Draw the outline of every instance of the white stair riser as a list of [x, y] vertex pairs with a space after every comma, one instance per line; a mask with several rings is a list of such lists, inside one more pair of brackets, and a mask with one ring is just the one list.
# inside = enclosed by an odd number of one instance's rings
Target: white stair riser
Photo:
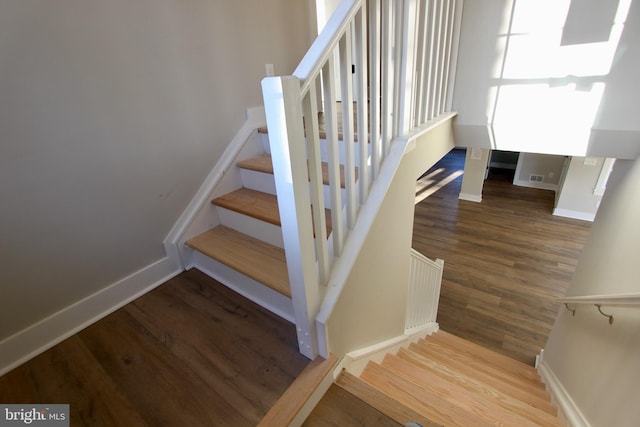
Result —
[[245, 169], [240, 169], [243, 187], [258, 191], [269, 194], [276, 195], [276, 191], [274, 177], [272, 174]]
[[[328, 160], [328, 152], [327, 143], [326, 139], [320, 139], [320, 149], [321, 157], [322, 161], [327, 162]], [[339, 160], [341, 164], [344, 164], [345, 155], [344, 144], [343, 140], [338, 142], [339, 150]], [[266, 153], [270, 154], [269, 139], [267, 134], [260, 134], [262, 138], [263, 145]], [[354, 157], [356, 165], [359, 163], [359, 143], [357, 142], [353, 145], [354, 151]], [[371, 152], [371, 146], [372, 145], [368, 144], [368, 149], [367, 151], [370, 158]]]
[[282, 232], [280, 227], [254, 218], [216, 205], [217, 212], [220, 219], [220, 223], [225, 226], [280, 248], [283, 248], [283, 241]]
[[[274, 176], [266, 173], [242, 169], [241, 174], [244, 187], [258, 191], [274, 195], [277, 195], [275, 185]], [[323, 188], [325, 204], [326, 208], [331, 209], [330, 197], [329, 196], [330, 189], [328, 185], [324, 185]], [[341, 199], [343, 202], [343, 207], [345, 202], [345, 190], [341, 188]]]

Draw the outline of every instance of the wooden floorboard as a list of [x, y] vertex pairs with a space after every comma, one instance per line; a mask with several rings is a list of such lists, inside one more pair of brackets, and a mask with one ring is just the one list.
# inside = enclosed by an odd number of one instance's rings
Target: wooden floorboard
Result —
[[[544, 346], [561, 306], [553, 300], [565, 295], [592, 223], [552, 216], [554, 191], [512, 186], [513, 171], [492, 168], [484, 185], [482, 203], [458, 200], [462, 178], [458, 173], [464, 169], [464, 150], [454, 150], [430, 169], [418, 183], [417, 197], [431, 194], [415, 206], [413, 248], [431, 258], [442, 258], [445, 262], [442, 287], [437, 320], [443, 330], [464, 338], [531, 365], [540, 349]], [[438, 189], [440, 181], [447, 183]]]
[[334, 384], [329, 389], [322, 399], [303, 424], [303, 426], [313, 427], [374, 426], [401, 427], [402, 425], [366, 403], [342, 388]]
[[71, 425], [76, 426], [156, 426], [212, 425], [255, 426], [309, 362], [297, 351], [295, 326], [247, 300], [196, 270], [192, 270], [182, 274], [0, 378], [0, 403], [69, 403], [71, 411]]

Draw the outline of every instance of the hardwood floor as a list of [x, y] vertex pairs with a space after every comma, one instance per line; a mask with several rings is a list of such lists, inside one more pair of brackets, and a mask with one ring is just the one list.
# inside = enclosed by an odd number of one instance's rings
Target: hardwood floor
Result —
[[254, 426], [310, 361], [298, 353], [295, 326], [238, 295], [197, 270], [192, 270], [182, 274], [0, 378], [0, 403], [70, 403], [72, 426], [214, 426]]
[[303, 424], [303, 426], [310, 427], [328, 427], [333, 426], [337, 427], [348, 426], [377, 426], [400, 427], [403, 425], [398, 423], [352, 394], [337, 385], [333, 384]]
[[452, 176], [449, 182], [416, 205], [414, 224], [413, 248], [431, 258], [442, 258], [445, 262], [444, 274], [437, 320], [444, 330], [532, 365], [536, 355], [545, 344], [558, 312], [561, 307], [554, 299], [565, 295], [590, 229], [589, 222], [553, 216], [554, 191], [512, 186], [513, 172], [492, 168], [484, 187], [482, 203], [458, 200], [462, 176], [455, 173], [464, 169], [464, 151], [454, 150], [425, 174], [426, 178], [418, 182], [417, 198], [438, 188], [438, 182]]

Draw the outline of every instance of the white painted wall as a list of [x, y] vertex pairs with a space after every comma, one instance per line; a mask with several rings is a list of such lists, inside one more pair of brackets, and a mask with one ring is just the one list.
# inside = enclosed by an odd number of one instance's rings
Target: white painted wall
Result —
[[[640, 308], [605, 307], [603, 311], [614, 314], [615, 320], [613, 326], [592, 307], [579, 307], [575, 317], [563, 309], [553, 328], [545, 349], [545, 360], [591, 426], [635, 426], [640, 418], [640, 408], [637, 401], [640, 372], [638, 361], [640, 353]], [[638, 292], [638, 254], [640, 250], [640, 228], [637, 223], [640, 216], [640, 159], [616, 162], [600, 207], [568, 292], [567, 296]]]
[[454, 147], [451, 125], [449, 120], [417, 141], [416, 148], [404, 156], [383, 203], [350, 274], [346, 285], [327, 323], [330, 351], [339, 356], [404, 334], [411, 244], [412, 238], [416, 179]]
[[640, 104], [636, 103], [637, 76], [640, 72], [640, 5], [638, 1], [623, 0], [612, 2], [597, 0], [572, 1], [568, 0], [484, 0], [465, 2], [464, 7], [453, 106], [458, 115], [455, 128], [457, 145], [550, 154], [628, 158], [635, 158], [640, 152]]
[[164, 257], [163, 239], [243, 121], [245, 109], [262, 103], [260, 85], [266, 63], [273, 63], [277, 74], [291, 73], [309, 45], [309, 2], [292, 0], [189, 1], [181, 2], [138, 0], [89, 1], [81, 0], [23, 0], [0, 2], [0, 219], [0, 340]]
[[556, 215], [591, 221], [594, 219], [602, 197], [593, 193], [600, 176], [605, 159], [593, 157], [588, 158], [582, 157], [571, 157], [567, 171], [558, 195], [554, 213]]

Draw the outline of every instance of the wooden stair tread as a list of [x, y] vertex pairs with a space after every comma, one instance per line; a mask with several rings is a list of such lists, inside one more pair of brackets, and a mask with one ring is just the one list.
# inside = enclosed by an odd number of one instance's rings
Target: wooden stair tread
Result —
[[224, 226], [218, 226], [187, 241], [186, 245], [228, 266], [286, 296], [291, 298], [291, 293], [284, 250]]
[[450, 361], [459, 365], [465, 365], [475, 371], [495, 378], [513, 387], [520, 388], [541, 398], [545, 398], [547, 396], [543, 386], [534, 384], [530, 381], [513, 375], [509, 372], [502, 369], [498, 366], [492, 366], [481, 362], [468, 355], [460, 353], [455, 350], [432, 341], [421, 340], [409, 347], [415, 346], [419, 352], [431, 357], [439, 358], [441, 360]]
[[472, 426], [479, 427], [492, 425], [464, 409], [444, 399], [438, 395], [431, 393], [403, 377], [399, 376], [375, 363], [369, 362], [360, 376], [362, 380], [420, 414], [437, 423], [447, 426], [454, 426], [465, 427]]
[[301, 373], [287, 389], [275, 404], [261, 420], [258, 426], [288, 426], [327, 375], [331, 375], [338, 362], [337, 356], [330, 353], [327, 359], [318, 357], [308, 364]]
[[482, 346], [441, 330], [439, 330], [428, 338], [434, 340], [468, 354], [473, 355], [474, 358], [486, 361], [488, 363], [498, 365], [505, 369], [510, 371], [517, 375], [530, 379], [536, 383], [540, 383], [540, 379], [537, 372], [534, 367], [504, 355], [488, 349]]
[[[219, 197], [215, 198], [212, 202], [213, 204], [272, 224], [277, 226], [281, 226], [281, 222], [278, 205], [277, 196], [243, 187]], [[327, 237], [331, 232], [332, 228], [331, 217], [331, 211], [325, 208], [325, 220]]]
[[[240, 168], [273, 175], [274, 171], [273, 170], [272, 157], [268, 154], [263, 154], [251, 158], [240, 161], [235, 164]], [[328, 163], [324, 162], [321, 163], [323, 184], [325, 185], [329, 185], [329, 170]], [[342, 188], [345, 188], [345, 184], [344, 165], [340, 165], [340, 184]], [[357, 180], [358, 171], [356, 167], [355, 174]]]
[[279, 226], [281, 225], [278, 207], [277, 196], [246, 188], [241, 188], [214, 199], [212, 202], [215, 205]]
[[558, 426], [558, 421], [554, 414], [549, 413], [530, 405], [524, 401], [518, 399], [513, 396], [506, 394], [486, 384], [467, 376], [460, 372], [454, 370], [443, 364], [436, 362], [408, 349], [400, 348], [398, 352], [397, 357], [413, 364], [419, 369], [427, 371], [431, 374], [439, 377], [443, 380], [459, 386], [468, 392], [489, 400], [497, 404], [506, 409], [542, 426]]
[[428, 371], [416, 368], [414, 364], [388, 353], [380, 365], [385, 369], [407, 380], [436, 395], [494, 425], [528, 426], [534, 427], [538, 424], [520, 415], [504, 408], [490, 400], [469, 392], [456, 384], [451, 383]]
[[536, 388], [532, 391], [529, 387], [522, 387], [506, 382], [499, 377], [485, 373], [468, 364], [460, 362], [431, 349], [427, 349], [420, 347], [416, 344], [410, 344], [409, 350], [435, 363], [448, 367], [448, 368], [489, 386], [504, 393], [527, 403], [532, 406], [544, 411], [552, 415], [556, 415], [557, 411], [555, 407], [551, 402], [549, 396]]
[[403, 425], [408, 422], [415, 422], [425, 427], [436, 427], [441, 425], [432, 421], [415, 411], [396, 400], [388, 396], [376, 388], [361, 380], [357, 377], [345, 371], [340, 375], [336, 381], [337, 385], [399, 423]]

